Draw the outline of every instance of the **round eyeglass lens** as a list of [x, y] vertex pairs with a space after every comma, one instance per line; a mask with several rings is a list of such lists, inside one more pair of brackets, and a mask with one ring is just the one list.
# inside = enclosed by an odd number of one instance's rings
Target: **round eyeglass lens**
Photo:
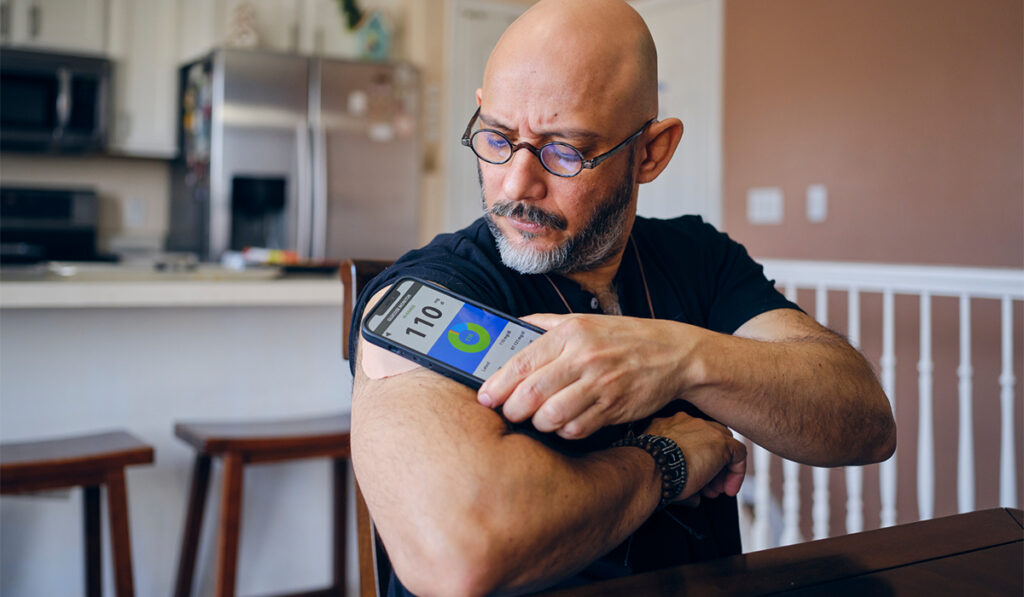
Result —
[[485, 130], [475, 131], [471, 139], [472, 150], [482, 159], [489, 162], [497, 164], [503, 163], [508, 160], [511, 154], [511, 145], [506, 139], [494, 132]]
[[582, 158], [576, 149], [566, 144], [560, 143], [550, 143], [541, 148], [540, 158], [548, 170], [555, 174], [563, 176], [571, 176], [576, 174], [582, 169]]

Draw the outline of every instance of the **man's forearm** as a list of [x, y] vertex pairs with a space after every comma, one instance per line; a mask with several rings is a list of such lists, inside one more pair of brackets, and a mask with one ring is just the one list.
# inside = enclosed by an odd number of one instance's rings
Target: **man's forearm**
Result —
[[863, 464], [888, 458], [895, 447], [895, 429], [889, 404], [870, 367], [860, 354], [839, 337], [821, 329], [802, 337], [770, 341], [715, 334], [708, 334], [697, 351], [699, 362], [694, 364], [693, 384], [682, 396], [711, 416], [769, 450], [791, 460], [821, 466]]
[[413, 592], [480, 593], [501, 589], [539, 587], [575, 572], [613, 548], [646, 519], [657, 505], [661, 477], [651, 458], [640, 450], [624, 448], [603, 451], [581, 458], [569, 458], [525, 436], [506, 433], [504, 422], [492, 411], [476, 404], [472, 390], [420, 369], [391, 379], [370, 381], [358, 373], [353, 400], [353, 459], [360, 484], [397, 574]]

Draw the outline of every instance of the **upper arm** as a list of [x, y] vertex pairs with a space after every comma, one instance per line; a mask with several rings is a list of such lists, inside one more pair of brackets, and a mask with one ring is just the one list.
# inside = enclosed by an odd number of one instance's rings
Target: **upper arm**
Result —
[[[467, 432], [480, 428], [481, 423], [492, 429], [504, 428], [499, 415], [476, 402], [476, 393], [466, 386], [427, 369], [411, 361], [370, 343], [359, 333], [353, 392], [353, 431], [361, 422], [359, 414], [371, 413], [391, 424], [399, 424], [406, 419], [425, 424], [424, 431], [429, 431], [433, 418], [437, 425], [449, 426], [453, 420], [461, 427], [468, 427]], [[379, 290], [368, 302], [363, 314], [371, 313], [373, 307], [389, 290], [390, 286]], [[469, 422], [460, 420], [467, 416], [477, 420]]]
[[[356, 361], [355, 373], [363, 373], [368, 379], [380, 379], [414, 370], [419, 367], [416, 363], [366, 341], [361, 332], [363, 326], [357, 325], [352, 327], [358, 335], [357, 350], [353, 357]], [[386, 294], [391, 289], [390, 285], [381, 289], [369, 299], [363, 311], [363, 318], [370, 314], [373, 308]], [[358, 380], [358, 376], [354, 378]]]
[[733, 334], [737, 336], [762, 341], [779, 341], [809, 338], [834, 338], [835, 334], [831, 332], [805, 313], [795, 309], [781, 308], [764, 312], [746, 321]]

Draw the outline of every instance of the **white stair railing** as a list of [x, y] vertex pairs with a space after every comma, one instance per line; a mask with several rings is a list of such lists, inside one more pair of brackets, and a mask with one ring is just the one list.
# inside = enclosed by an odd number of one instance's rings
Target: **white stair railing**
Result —
[[[882, 388], [889, 400], [892, 411], [896, 413], [895, 390], [895, 369], [896, 363], [894, 333], [894, 291], [886, 288], [883, 292], [883, 345], [880, 363], [882, 370]], [[897, 513], [896, 509], [897, 459], [895, 454], [880, 465], [880, 491], [881, 509], [880, 513], [881, 527], [888, 527], [896, 524]]]
[[1015, 498], [1016, 486], [1016, 473], [1013, 431], [1014, 422], [1013, 389], [1015, 381], [1012, 365], [1013, 346], [1012, 341], [1012, 320], [1011, 297], [1007, 295], [1001, 299], [1001, 342], [1002, 368], [1000, 377], [1001, 397], [1001, 409], [1000, 490], [1000, 507], [1016, 507], [1017, 502]]
[[[780, 545], [788, 545], [798, 543], [803, 540], [800, 530], [800, 489], [799, 476], [800, 468], [798, 464], [786, 459], [783, 463], [784, 484], [783, 489], [783, 530]], [[786, 298], [796, 304], [798, 290], [796, 284], [787, 284], [786, 289]]]
[[[819, 539], [827, 538], [829, 534], [830, 501], [829, 494], [829, 472], [828, 468], [814, 467], [813, 472], [813, 483], [814, 487], [812, 512], [813, 526], [813, 539]], [[827, 288], [823, 283], [816, 286], [815, 299], [815, 317], [822, 326], [828, 327], [828, 297]]]
[[920, 294], [920, 358], [918, 364], [919, 410], [917, 490], [919, 516], [921, 520], [932, 519], [934, 511], [934, 460], [932, 380], [933, 370], [931, 333], [932, 329], [931, 304], [930, 292], [925, 291]]
[[[935, 444], [934, 435], [932, 297], [959, 298], [959, 364], [958, 368], [959, 426], [957, 453], [957, 508], [962, 513], [975, 509], [975, 457], [973, 432], [974, 378], [971, 349], [971, 308], [973, 299], [997, 299], [1001, 303], [1000, 335], [1001, 365], [999, 381], [1000, 428], [999, 432], [999, 506], [1017, 508], [1014, 413], [1015, 379], [1013, 371], [1013, 301], [1024, 301], [1024, 269], [976, 268], [778, 260], [763, 261], [766, 275], [775, 281], [795, 303], [799, 288], [815, 291], [814, 316], [823, 325], [828, 325], [828, 292], [847, 292], [847, 333], [852, 345], [860, 349], [862, 328], [861, 298], [863, 294], [880, 293], [882, 301], [880, 376], [882, 386], [895, 412], [897, 348], [895, 342], [895, 295], [910, 295], [920, 297], [920, 351], [917, 357], [918, 384], [917, 491], [919, 517], [924, 520], [935, 515]], [[782, 460], [783, 487], [781, 533], [770, 537], [772, 504], [779, 502], [770, 495], [769, 463], [772, 456], [760, 446], [754, 446], [754, 540], [750, 548], [759, 549], [803, 541], [799, 475], [802, 465]], [[812, 535], [816, 540], [830, 535], [829, 469], [813, 467], [813, 494], [810, 512]], [[858, 532], [865, 528], [862, 467], [846, 467], [845, 527], [847, 532]], [[880, 510], [876, 519], [881, 527], [896, 525], [897, 470], [895, 456], [879, 465]]]
[[[863, 471], [862, 467], [851, 466], [846, 468], [845, 472], [847, 493], [846, 516], [846, 527], [848, 534], [862, 531], [864, 526], [863, 505]], [[860, 293], [858, 288], [852, 286], [848, 292], [848, 328], [847, 333], [849, 341], [854, 348], [860, 349]]]

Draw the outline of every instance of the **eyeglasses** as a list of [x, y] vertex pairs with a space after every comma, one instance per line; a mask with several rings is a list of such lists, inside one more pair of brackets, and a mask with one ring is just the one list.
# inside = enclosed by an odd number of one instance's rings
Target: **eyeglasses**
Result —
[[480, 113], [479, 106], [466, 128], [461, 140], [462, 144], [471, 148], [477, 157], [486, 162], [493, 164], [503, 164], [509, 161], [517, 150], [525, 148], [537, 156], [545, 170], [559, 177], [574, 177], [584, 169], [592, 169], [622, 149], [639, 136], [655, 119], [649, 120], [638, 130], [612, 149], [589, 160], [585, 160], [582, 153], [574, 146], [561, 142], [549, 142], [538, 148], [528, 142], [514, 144], [501, 132], [490, 129], [480, 129], [471, 133], [472, 128]]

